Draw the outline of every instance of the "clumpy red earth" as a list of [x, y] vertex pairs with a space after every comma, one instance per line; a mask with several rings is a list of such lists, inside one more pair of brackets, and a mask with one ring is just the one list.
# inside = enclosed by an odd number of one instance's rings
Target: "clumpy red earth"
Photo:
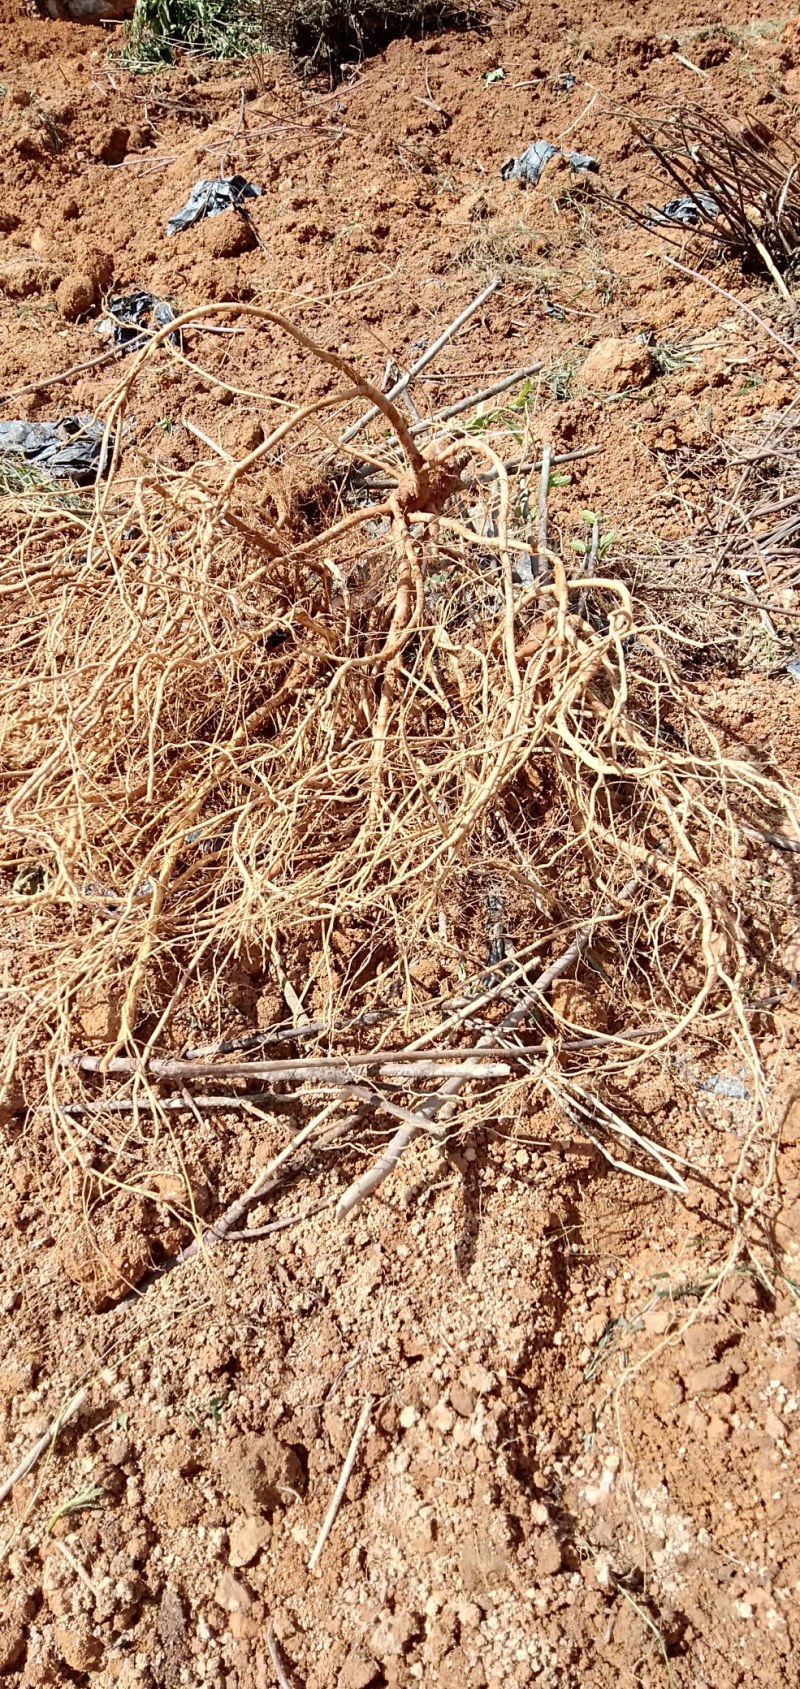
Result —
[[[260, 1240], [228, 1242], [125, 1303], [125, 1290], [187, 1239], [184, 1173], [199, 1215], [220, 1214], [286, 1141], [281, 1117], [205, 1116], [180, 1141], [153, 1145], [149, 1189], [116, 1191], [86, 1240], [79, 1192], [54, 1153], [49, 1121], [5, 1111], [0, 1425], [3, 1470], [11, 1470], [80, 1384], [87, 1396], [50, 1456], [17, 1484], [2, 1510], [0, 1670], [8, 1684], [261, 1689], [275, 1679], [270, 1625], [290, 1680], [314, 1689], [423, 1684], [450, 1689], [790, 1686], [800, 1672], [800, 1320], [797, 1299], [800, 1162], [796, 998], [789, 969], [775, 1003], [753, 1026], [784, 1120], [766, 1211], [782, 1271], [764, 1279], [736, 1244], [726, 1187], [747, 1149], [749, 1098], [700, 1093], [697, 1078], [668, 1071], [636, 1086], [629, 1101], [640, 1127], [657, 1135], [667, 1118], [706, 1181], [687, 1202], [611, 1169], [586, 1145], [548, 1146], [550, 1119], [497, 1121], [445, 1160], [424, 1144], [349, 1223], [318, 1214]], [[0, 387], [3, 415], [36, 419], [94, 410], [118, 377], [113, 363], [80, 371], [40, 392], [13, 391], [98, 357], [97, 308], [105, 294], [143, 286], [183, 307], [224, 300], [270, 304], [380, 380], [390, 356], [403, 366], [497, 273], [501, 288], [414, 391], [418, 405], [447, 403], [518, 366], [542, 361], [527, 408], [531, 435], [565, 451], [600, 446], [553, 495], [554, 526], [567, 542], [588, 505], [643, 551], [692, 546], [707, 516], [694, 467], [723, 438], [796, 400], [797, 361], [736, 308], [738, 299], [778, 322], [765, 286], [729, 267], [712, 271], [731, 299], [665, 266], [659, 236], [626, 223], [557, 163], [531, 193], [500, 181], [502, 161], [541, 135], [598, 155], [607, 192], [666, 199], [624, 114], [702, 97], [797, 144], [800, 30], [781, 14], [752, 20], [743, 5], [522, 5], [491, 14], [485, 32], [397, 42], [331, 90], [303, 84], [282, 59], [216, 67], [188, 60], [153, 77], [126, 75], [114, 33], [28, 18], [0, 0]], [[297, 397], [292, 357], [276, 336], [250, 328], [241, 336], [208, 336], [203, 371], [153, 365], [138, 384], [130, 458], [189, 466], [202, 449], [183, 418], [235, 453], [258, 438], [260, 392], [276, 403]], [[722, 732], [797, 772], [794, 683], [762, 667], [715, 669], [697, 683]], [[167, 239], [164, 225], [198, 178], [235, 171], [264, 189], [252, 212], [258, 243], [230, 216]], [[627, 395], [580, 380], [585, 358], [606, 339], [644, 344], [682, 353], [642, 367]], [[373, 1408], [343, 1504], [316, 1571], [307, 1564], [366, 1396]], [[274, 991], [242, 970], [227, 983], [231, 1031], [274, 1019]], [[789, 947], [797, 912], [786, 886], [778, 927]], [[326, 1194], [326, 1170], [314, 1175], [308, 1205]], [[243, 392], [232, 398], [208, 379], [217, 371]]]

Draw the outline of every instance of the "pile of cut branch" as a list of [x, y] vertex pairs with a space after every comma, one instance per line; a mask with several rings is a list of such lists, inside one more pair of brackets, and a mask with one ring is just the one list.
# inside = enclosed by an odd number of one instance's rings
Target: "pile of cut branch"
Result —
[[[457, 420], [411, 429], [394, 402], [293, 324], [256, 305], [203, 305], [179, 321], [188, 343], [198, 319], [262, 324], [297, 347], [299, 386], [319, 396], [289, 407], [248, 457], [234, 463], [217, 447], [184, 472], [158, 465], [129, 476], [121, 454], [139, 383], [154, 358], [182, 359], [171, 324], [131, 361], [106, 406], [112, 466], [92, 512], [2, 504], [3, 917], [30, 943], [9, 986], [15, 1024], [7, 1059], [41, 1057], [58, 1144], [69, 1164], [111, 1180], [134, 1113], [140, 1130], [211, 1106], [233, 1110], [255, 1090], [288, 1097], [302, 1122], [290, 1147], [345, 1137], [372, 1163], [339, 1198], [344, 1213], [390, 1170], [407, 1141], [425, 1131], [444, 1141], [465, 1123], [552, 1102], [608, 1155], [675, 1189], [683, 1180], [679, 1150], [637, 1135], [605, 1080], [663, 1055], [700, 1028], [735, 1039], [757, 1079], [760, 1071], [742, 995], [753, 960], [746, 927], [748, 839], [759, 826], [800, 838], [794, 799], [779, 781], [726, 754], [669, 662], [658, 616], [594, 560], [568, 565], [548, 543], [546, 453], [533, 539], [511, 480], [532, 461], [525, 448], [511, 470], [489, 436], [464, 435]], [[293, 1015], [224, 1043], [225, 978], [240, 955], [277, 972]], [[583, 1014], [551, 1000], [553, 982], [580, 974], [591, 961]], [[92, 1052], [83, 1047], [87, 1005], [106, 1015]], [[313, 979], [292, 976], [296, 956], [312, 958]], [[189, 1052], [199, 1016], [211, 1043]], [[383, 493], [365, 494], [364, 466]], [[365, 401], [374, 419], [355, 428]]]
[[795, 277], [800, 256], [800, 161], [790, 149], [757, 123], [734, 125], [703, 106], [688, 101], [667, 118], [638, 119], [632, 124], [636, 135], [656, 158], [679, 197], [661, 210], [652, 206], [636, 207], [621, 199], [614, 202], [623, 213], [648, 228], [656, 227], [666, 240], [684, 239], [687, 227], [694, 227], [697, 237], [719, 256], [737, 258], [745, 272], [768, 273], [783, 297], [788, 297], [787, 282]]

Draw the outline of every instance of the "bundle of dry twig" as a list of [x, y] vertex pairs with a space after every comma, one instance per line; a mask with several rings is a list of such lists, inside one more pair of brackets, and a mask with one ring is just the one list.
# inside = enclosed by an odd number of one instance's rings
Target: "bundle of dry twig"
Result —
[[681, 198], [656, 211], [653, 206], [634, 206], [625, 199], [612, 201], [624, 214], [647, 227], [656, 227], [666, 240], [684, 239], [688, 226], [717, 253], [738, 258], [743, 268], [757, 274], [767, 271], [784, 297], [788, 292], [786, 282], [795, 276], [800, 250], [800, 160], [759, 122], [734, 125], [708, 108], [688, 101], [667, 117], [637, 118], [633, 123], [634, 132], [656, 158]]
[[[253, 1070], [250, 1078], [290, 1087], [299, 1107], [331, 1106], [391, 1120], [393, 1130], [456, 1129], [462, 1092], [485, 1114], [548, 1089], [592, 1134], [625, 1133], [625, 1124], [601, 1097], [603, 1061], [634, 1063], [675, 1043], [703, 1016], [730, 1025], [757, 1066], [740, 990], [750, 962], [740, 886], [743, 823], [783, 824], [800, 837], [792, 795], [752, 764], [727, 757], [666, 658], [659, 621], [620, 581], [596, 571], [571, 577], [539, 527], [540, 573], [532, 574], [503, 459], [490, 443], [448, 428], [420, 450], [398, 410], [347, 364], [270, 311], [226, 304], [190, 311], [179, 324], [237, 313], [294, 339], [308, 374], [321, 366], [336, 378], [324, 394], [290, 409], [255, 450], [235, 465], [214, 455], [185, 472], [151, 469], [128, 481], [119, 472], [122, 426], [143, 370], [153, 357], [181, 358], [164, 331], [130, 363], [108, 403], [107, 426], [117, 454], [92, 514], [4, 503], [1, 760], [7, 772], [2, 905], [6, 920], [27, 911], [39, 956], [9, 986], [16, 1024], [8, 1056], [45, 1049], [50, 1102], [63, 1153], [103, 1174], [97, 1132], [88, 1144], [70, 1126], [113, 1070], [156, 1117], [185, 1095], [190, 1076], [149, 1065], [185, 1045], [184, 1002], [193, 993], [213, 1031], [218, 990], [235, 955], [313, 954], [317, 1052], [336, 1055], [335, 1071], [283, 1057], [281, 1074]], [[594, 1009], [584, 1026], [547, 1002], [547, 987], [595, 950]], [[487, 889], [513, 913], [513, 954], [480, 971], [481, 897]], [[348, 503], [335, 470], [349, 459], [367, 460], [390, 489], [378, 503]], [[87, 1001], [109, 1010], [98, 1061], [68, 1062]], [[347, 448], [340, 433], [365, 399], [378, 409], [369, 433]], [[471, 518], [477, 466], [489, 473], [490, 524]], [[195, 1084], [247, 1081], [217, 1056]], [[114, 1159], [114, 1112], [106, 1113], [106, 1153]], [[414, 1052], [430, 1045], [430, 1071], [413, 1066]], [[528, 585], [514, 579], [516, 558], [528, 563]], [[303, 1028], [272, 1034], [291, 1046]]]

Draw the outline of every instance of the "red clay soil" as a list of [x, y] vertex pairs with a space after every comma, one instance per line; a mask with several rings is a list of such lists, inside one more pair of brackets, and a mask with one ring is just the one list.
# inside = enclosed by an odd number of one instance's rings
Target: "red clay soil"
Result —
[[[714, 1049], [698, 1050], [698, 1070], [640, 1080], [628, 1101], [644, 1131], [676, 1133], [704, 1180], [685, 1201], [608, 1167], [587, 1144], [548, 1150], [549, 1116], [496, 1122], [446, 1159], [425, 1143], [348, 1223], [322, 1213], [260, 1240], [229, 1242], [123, 1305], [125, 1290], [187, 1238], [181, 1166], [200, 1214], [216, 1215], [248, 1185], [286, 1138], [280, 1117], [213, 1116], [189, 1123], [180, 1142], [152, 1145], [148, 1188], [119, 1189], [84, 1233], [80, 1191], [54, 1152], [49, 1120], [6, 1110], [2, 1193], [1, 1469], [11, 1471], [81, 1382], [88, 1394], [51, 1455], [15, 1486], [0, 1516], [0, 1675], [19, 1689], [87, 1682], [97, 1689], [261, 1689], [277, 1680], [269, 1628], [289, 1682], [315, 1689], [424, 1684], [433, 1689], [731, 1689], [796, 1684], [800, 1675], [800, 1312], [798, 1308], [800, 1109], [791, 951], [798, 909], [783, 857], [773, 851], [777, 945], [786, 962], [774, 1004], [753, 1025], [785, 1119], [766, 1206], [781, 1270], [765, 1278], [734, 1252], [727, 1182], [748, 1147], [749, 1099], [697, 1088], [715, 1069]], [[589, 505], [641, 548], [688, 546], [706, 518], [692, 464], [741, 426], [795, 401], [794, 314], [733, 266], [708, 269], [732, 300], [666, 266], [660, 236], [624, 221], [558, 162], [530, 192], [500, 180], [501, 163], [540, 135], [597, 155], [606, 192], [670, 198], [633, 136], [625, 113], [700, 97], [798, 144], [800, 26], [783, 13], [753, 21], [743, 5], [522, 5], [492, 13], [485, 32], [399, 41], [330, 90], [303, 84], [282, 59], [126, 75], [115, 31], [49, 23], [0, 0], [0, 392], [4, 417], [44, 418], [94, 410], [117, 377], [114, 363], [71, 375], [39, 392], [13, 392], [99, 356], [97, 309], [105, 294], [143, 286], [183, 307], [219, 300], [268, 302], [381, 381], [388, 357], [405, 367], [495, 273], [502, 287], [414, 390], [420, 409], [451, 401], [520, 365], [543, 361], [528, 404], [532, 434], [564, 451], [600, 446], [553, 496], [554, 524], [567, 541]], [[130, 456], [188, 465], [203, 451], [182, 417], [234, 452], [260, 436], [260, 403], [220, 394], [206, 374], [157, 366], [139, 384]], [[743, 747], [797, 771], [797, 683], [765, 664], [703, 675], [707, 709]], [[298, 395], [292, 357], [273, 335], [250, 328], [204, 346], [205, 369], [281, 402]], [[262, 188], [250, 231], [227, 215], [168, 239], [164, 225], [198, 178], [239, 171]], [[275, 988], [241, 967], [226, 987], [232, 1031], [271, 1021]], [[307, 1564], [366, 1396], [373, 1409], [341, 1509], [315, 1571]], [[580, 376], [591, 348], [613, 337], [640, 372], [624, 392]], [[753, 305], [791, 344], [780, 347], [735, 302]], [[324, 1169], [312, 1178], [309, 1207], [328, 1192]]]

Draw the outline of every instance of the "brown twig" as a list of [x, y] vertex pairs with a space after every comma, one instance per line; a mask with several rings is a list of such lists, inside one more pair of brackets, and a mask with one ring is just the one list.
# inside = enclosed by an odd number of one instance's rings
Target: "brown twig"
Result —
[[[342, 1218], [354, 1210], [392, 1172], [406, 1147], [419, 1134], [419, 1124], [407, 1121], [397, 1132], [384, 1153], [375, 1164], [351, 1184], [337, 1203], [336, 1218]], [[571, 944], [519, 997], [518, 1001], [501, 1022], [498, 1030], [501, 1034], [512, 1032], [549, 989], [551, 985], [575, 964], [589, 944], [595, 928], [594, 924], [577, 935]], [[422, 1116], [426, 1125], [457, 1095], [468, 1077], [453, 1076], [440, 1090], [420, 1105], [417, 1113]], [[620, 901], [625, 902], [632, 894], [641, 879], [637, 873], [620, 894]], [[475, 1048], [476, 1055], [481, 1052], [485, 1040], [479, 1040]], [[599, 915], [598, 921], [618, 912], [613, 910]]]
[[76, 375], [108, 363], [119, 357], [119, 349], [111, 348], [86, 361], [71, 366], [65, 370], [47, 376], [0, 394], [0, 402], [4, 403], [14, 398], [36, 392], [43, 391], [67, 381]]
[[364, 1403], [341, 1472], [332, 1500], [324, 1519], [314, 1548], [308, 1562], [308, 1569], [313, 1571], [317, 1565], [338, 1513], [356, 1458], [360, 1444], [367, 1427], [373, 1406], [373, 1399], [371, 1395], [366, 1395]]
[[[411, 1048], [406, 1059], [405, 1052], [377, 1051], [332, 1057], [309, 1057], [286, 1061], [236, 1062], [223, 1064], [167, 1058], [149, 1058], [145, 1065], [136, 1058], [117, 1057], [107, 1061], [102, 1057], [83, 1055], [71, 1058], [72, 1065], [80, 1071], [115, 1076], [148, 1072], [153, 1078], [164, 1080], [269, 1078], [274, 1080], [321, 1079], [335, 1084], [344, 1083], [362, 1069], [376, 1068], [380, 1078], [399, 1079], [431, 1078], [439, 1076], [439, 1070], [461, 1060], [474, 1061], [475, 1051], [471, 1049], [441, 1052], [431, 1049], [424, 1052]], [[508, 1060], [491, 1060], [497, 1053], [490, 1045], [479, 1054], [490, 1062], [482, 1071], [488, 1077], [505, 1077], [508, 1073]]]
[[433, 428], [496, 396], [501, 394], [544, 368], [542, 361], [537, 363], [517, 369], [506, 377], [438, 411], [430, 419], [421, 419], [413, 424], [410, 431], [414, 435]]
[[[500, 277], [495, 277], [476, 297], [446, 328], [401, 378], [394, 385], [386, 396], [387, 400], [392, 401], [404, 391], [417, 374], [421, 372], [448, 343], [458, 331], [472, 317], [500, 286]], [[342, 434], [340, 443], [345, 446], [376, 418], [379, 413], [378, 407], [374, 406]]]
[[9, 1476], [0, 1485], [0, 1504], [4, 1501], [19, 1482], [29, 1473], [40, 1458], [55, 1442], [62, 1428], [76, 1416], [86, 1401], [87, 1393], [86, 1388], [81, 1388], [66, 1404]]
[[662, 261], [674, 269], [707, 287], [745, 314], [787, 354], [796, 362], [800, 364], [800, 352], [772, 328], [749, 304], [715, 282], [708, 276], [665, 254]]
[[291, 1681], [283, 1665], [277, 1643], [275, 1638], [272, 1620], [270, 1620], [267, 1631], [267, 1645], [271, 1661], [273, 1665], [280, 1689], [293, 1689]]
[[280, 1218], [259, 1227], [240, 1230], [227, 1230], [224, 1235], [226, 1242], [237, 1241], [249, 1241], [263, 1238], [302, 1222], [329, 1208], [332, 1204], [331, 1199], [326, 1199], [301, 1212]]
[[85, 1567], [64, 1541], [59, 1538], [54, 1538], [55, 1547], [96, 1601], [100, 1600], [100, 1592], [93, 1582]]
[[551, 465], [551, 444], [543, 442], [537, 514], [538, 572], [539, 584], [546, 584], [551, 578], [548, 547], [548, 510], [547, 506]]

